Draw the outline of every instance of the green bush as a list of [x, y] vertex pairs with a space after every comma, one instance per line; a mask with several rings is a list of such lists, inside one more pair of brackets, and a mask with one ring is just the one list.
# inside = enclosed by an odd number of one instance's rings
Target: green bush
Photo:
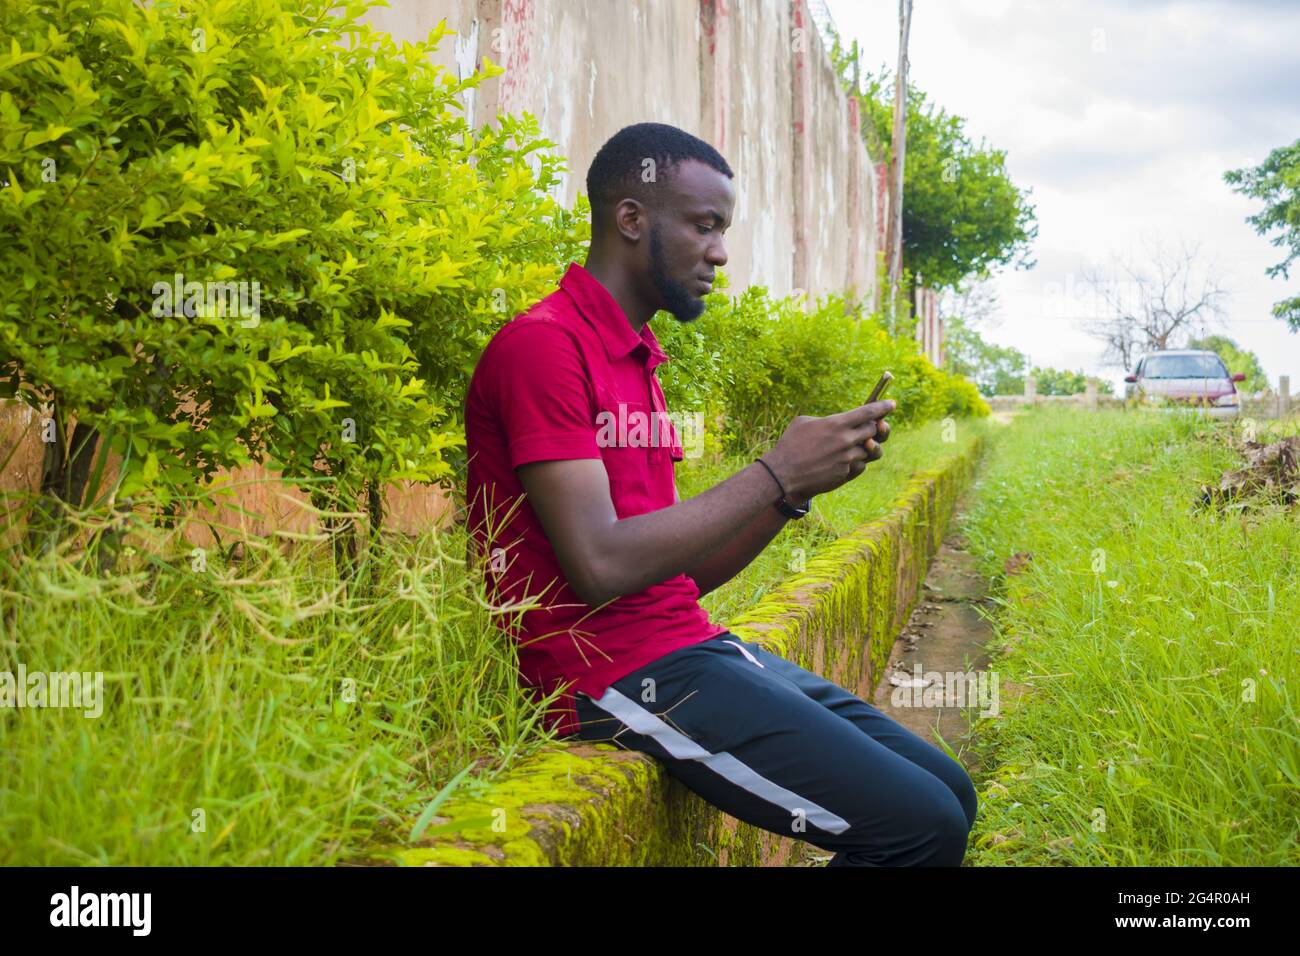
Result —
[[[1090, 378], [1082, 371], [1059, 370], [1051, 367], [1034, 367], [1031, 373], [1035, 379], [1038, 395], [1070, 395], [1083, 394], [1086, 390]], [[1113, 394], [1113, 387], [1108, 381], [1092, 378], [1097, 385], [1099, 394]]]
[[948, 380], [947, 385], [948, 405], [947, 414], [955, 417], [970, 416], [987, 416], [990, 412], [990, 408], [974, 384], [962, 378], [945, 372]]
[[[463, 441], [459, 412], [468, 375], [491, 331], [552, 287], [563, 263], [578, 253], [583, 223], [548, 194], [563, 169], [532, 118], [497, 117], [497, 127], [473, 131], [461, 114], [460, 95], [500, 69], [494, 66], [459, 81], [429, 59], [446, 32], [444, 21], [423, 42], [402, 44], [359, 20], [373, 1], [257, 0], [138, 4], [131, 0], [0, 4], [0, 302], [0, 385], [31, 406], [52, 405], [60, 436], [74, 415], [92, 450], [99, 439], [126, 458], [115, 498], [152, 488], [164, 502], [197, 488], [221, 469], [260, 460], [297, 480], [331, 473], [346, 491], [395, 479], [438, 480], [451, 472], [447, 458]], [[66, 452], [56, 468], [76, 471]]]
[[665, 316], [656, 321], [656, 334], [672, 359], [659, 373], [669, 408], [675, 413], [701, 412], [706, 417], [705, 450], [735, 453], [774, 442], [791, 419], [801, 414], [828, 415], [863, 403], [883, 369], [895, 375], [887, 395], [899, 404], [891, 420], [897, 424], [918, 423], [950, 415], [987, 415], [989, 410], [970, 382], [932, 366], [912, 338], [891, 337], [878, 317], [847, 311], [843, 296], [827, 296], [807, 310], [801, 300], [772, 297], [765, 288], [753, 285], [734, 297], [717, 290], [710, 298], [708, 311], [694, 323], [682, 323]]

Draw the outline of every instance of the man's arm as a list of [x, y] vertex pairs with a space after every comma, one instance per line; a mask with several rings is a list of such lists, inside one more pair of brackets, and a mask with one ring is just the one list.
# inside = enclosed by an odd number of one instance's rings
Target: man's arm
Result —
[[[713, 554], [691, 566], [685, 573], [695, 581], [702, 595], [722, 586], [748, 567], [789, 521], [774, 507], [769, 507], [766, 513], [761, 512]], [[882, 443], [887, 440], [890, 428], [886, 421], [880, 419], [874, 443]], [[807, 504], [806, 500], [791, 498], [792, 503], [799, 508]], [[882, 454], [876, 450], [867, 462], [877, 460]]]
[[554, 550], [567, 580], [584, 603], [596, 608], [623, 594], [634, 593], [685, 572], [690, 565], [714, 552], [771, 505], [774, 482], [761, 465], [754, 463], [697, 496], [661, 510], [619, 520], [612, 502], [606, 470], [600, 459], [574, 459], [529, 463], [516, 469], [528, 498]]
[[[685, 573], [696, 582], [701, 596], [721, 586], [745, 569], [766, 547], [790, 520], [769, 504], [768, 508], [755, 517], [713, 554], [689, 567]], [[797, 506], [803, 506], [803, 501], [792, 501]]]
[[[697, 568], [725, 549], [730, 556], [717, 562], [718, 575], [745, 566], [779, 529], [782, 517], [771, 507], [778, 494], [771, 475], [756, 461], [701, 494], [667, 508], [619, 520], [615, 512], [603, 462], [595, 458], [530, 462], [516, 468], [520, 481], [572, 588], [592, 608]], [[766, 458], [793, 500], [800, 502], [858, 476], [882, 451], [874, 441], [880, 417], [893, 410], [894, 403], [887, 400], [823, 418], [797, 417]], [[743, 531], [746, 542], [732, 544]]]

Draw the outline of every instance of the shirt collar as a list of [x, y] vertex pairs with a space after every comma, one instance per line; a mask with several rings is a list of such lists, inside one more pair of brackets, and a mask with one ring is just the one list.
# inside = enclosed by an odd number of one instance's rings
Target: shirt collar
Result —
[[634, 332], [625, 313], [604, 285], [582, 266], [572, 261], [560, 281], [560, 288], [570, 295], [579, 311], [596, 330], [611, 361], [628, 356], [641, 346], [645, 346], [643, 351], [646, 366], [651, 369], [670, 359], [659, 344], [649, 322], [644, 325], [639, 335]]

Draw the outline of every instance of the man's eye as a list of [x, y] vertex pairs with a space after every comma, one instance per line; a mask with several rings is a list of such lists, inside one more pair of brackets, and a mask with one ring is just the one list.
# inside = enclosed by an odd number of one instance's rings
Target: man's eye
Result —
[[700, 231], [701, 234], [707, 234], [712, 230], [712, 226], [705, 226], [697, 224], [696, 228]]

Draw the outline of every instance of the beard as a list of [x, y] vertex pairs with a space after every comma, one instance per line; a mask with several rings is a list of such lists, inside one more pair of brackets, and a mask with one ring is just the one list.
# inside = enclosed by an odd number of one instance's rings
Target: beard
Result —
[[663, 308], [680, 321], [689, 322], [698, 318], [704, 311], [706, 306], [704, 300], [694, 296], [685, 286], [670, 279], [667, 274], [667, 266], [659, 228], [657, 224], [651, 226], [650, 234], [651, 281], [663, 300], [664, 304]]

